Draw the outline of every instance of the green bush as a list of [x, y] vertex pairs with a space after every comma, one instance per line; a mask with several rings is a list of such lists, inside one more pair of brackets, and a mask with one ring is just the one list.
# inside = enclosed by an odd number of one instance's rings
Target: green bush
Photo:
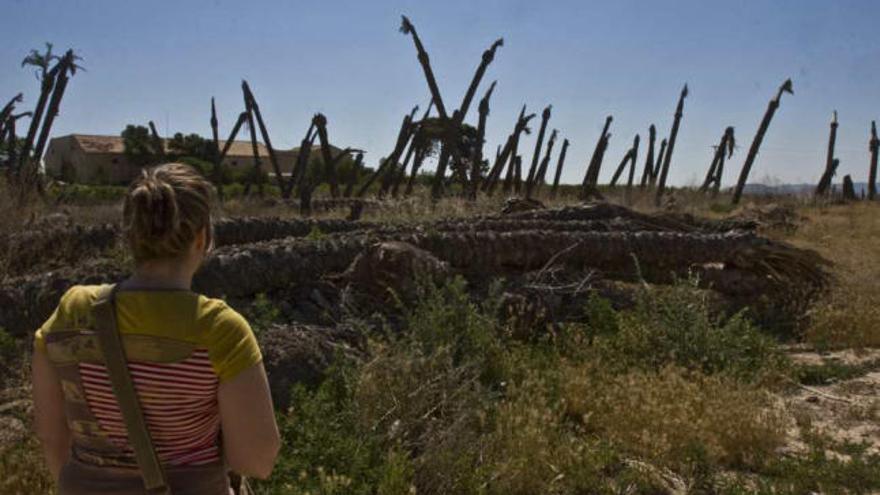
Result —
[[742, 381], [755, 382], [770, 378], [787, 370], [788, 360], [774, 339], [764, 334], [741, 313], [728, 318], [713, 314], [706, 295], [692, 283], [680, 283], [668, 289], [650, 289], [642, 293], [634, 309], [618, 315], [617, 332], [597, 341], [601, 353], [618, 369], [658, 370], [671, 364], [690, 370], [696, 370], [708, 375], [724, 373]]

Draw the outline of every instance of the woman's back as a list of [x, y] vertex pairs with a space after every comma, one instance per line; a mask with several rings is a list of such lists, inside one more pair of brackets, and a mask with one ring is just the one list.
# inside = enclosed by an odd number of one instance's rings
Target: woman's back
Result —
[[[259, 362], [261, 358], [259, 349], [246, 321], [222, 301], [205, 297], [186, 290], [146, 290], [142, 291], [119, 291], [116, 296], [117, 324], [129, 362], [129, 367], [160, 461], [169, 466], [202, 465], [220, 461], [219, 436], [220, 422], [216, 391], [220, 382], [234, 377], [242, 370]], [[81, 392], [91, 418], [81, 418], [79, 436], [75, 430], [75, 450], [82, 459], [101, 464], [134, 465], [133, 451], [128, 443], [123, 418], [98, 348], [90, 306], [97, 298], [103, 286], [75, 286], [63, 297], [56, 312], [37, 333], [37, 346], [45, 346], [51, 361], [56, 364], [76, 360], [78, 377], [70, 377], [68, 388], [81, 386]], [[106, 441], [119, 449], [108, 457], [106, 444], [99, 449], [89, 449], [89, 445], [101, 444]], [[67, 400], [78, 398], [74, 392]]]

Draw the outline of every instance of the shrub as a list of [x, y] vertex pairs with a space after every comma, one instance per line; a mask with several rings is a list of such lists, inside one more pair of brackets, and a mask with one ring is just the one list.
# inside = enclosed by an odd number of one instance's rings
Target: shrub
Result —
[[691, 283], [681, 283], [668, 289], [650, 289], [642, 293], [635, 308], [619, 315], [616, 333], [599, 341], [600, 351], [607, 361], [619, 370], [634, 368], [645, 370], [659, 370], [671, 364], [706, 374], [724, 373], [744, 381], [753, 382], [770, 378], [787, 368], [787, 359], [774, 339], [765, 335], [741, 313], [726, 319], [712, 314], [706, 295]]

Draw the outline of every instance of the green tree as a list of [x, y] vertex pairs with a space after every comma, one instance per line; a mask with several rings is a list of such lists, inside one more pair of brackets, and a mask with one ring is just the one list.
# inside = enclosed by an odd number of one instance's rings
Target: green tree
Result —
[[144, 126], [128, 124], [121, 134], [124, 145], [124, 154], [129, 162], [139, 166], [145, 166], [158, 163], [159, 159], [159, 150], [154, 149], [153, 141], [149, 129]]

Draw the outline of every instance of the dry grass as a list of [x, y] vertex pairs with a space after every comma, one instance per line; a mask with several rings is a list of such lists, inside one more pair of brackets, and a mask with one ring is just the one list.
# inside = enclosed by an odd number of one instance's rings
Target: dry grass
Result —
[[880, 203], [860, 202], [846, 205], [804, 207], [800, 212], [808, 219], [789, 240], [797, 245], [814, 249], [834, 263], [835, 284], [827, 297], [813, 309], [812, 322], [804, 337], [807, 341], [819, 347], [827, 348], [872, 347], [880, 346], [880, 261]]

